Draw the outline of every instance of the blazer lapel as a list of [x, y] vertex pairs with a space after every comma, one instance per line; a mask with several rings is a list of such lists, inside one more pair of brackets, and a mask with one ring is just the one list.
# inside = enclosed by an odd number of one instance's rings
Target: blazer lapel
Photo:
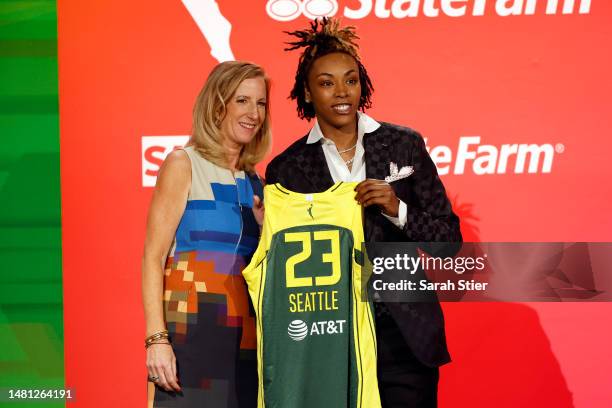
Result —
[[[373, 132], [365, 134], [363, 139], [364, 147], [364, 152], [366, 168], [366, 177], [373, 179], [384, 180], [387, 175], [387, 171], [389, 160], [389, 148], [388, 141], [384, 141], [384, 134], [380, 133], [382, 127]], [[376, 229], [374, 220], [379, 213], [378, 209], [373, 206], [364, 210], [364, 235], [366, 242], [368, 242], [376, 240]]]
[[321, 146], [319, 143], [307, 144], [305, 143], [302, 150], [302, 153], [296, 157], [298, 167], [301, 169], [304, 176], [304, 179], [308, 181], [312, 190], [307, 192], [321, 192], [326, 190], [334, 184]]
[[390, 152], [389, 142], [385, 140], [384, 134], [380, 133], [382, 127], [371, 133], [365, 134], [363, 139], [365, 155], [366, 169], [366, 177], [374, 179], [383, 180], [388, 175], [390, 158], [389, 156]]

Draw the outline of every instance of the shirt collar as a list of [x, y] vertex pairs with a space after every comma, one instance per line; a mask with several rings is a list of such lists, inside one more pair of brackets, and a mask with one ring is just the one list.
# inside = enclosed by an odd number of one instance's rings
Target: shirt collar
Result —
[[[373, 132], [378, 129], [381, 125], [375, 120], [362, 112], [357, 112], [358, 118], [357, 131], [358, 129], [358, 143], [362, 143], [363, 136], [365, 133], [369, 133]], [[317, 143], [323, 139], [326, 139], [322, 132], [320, 127], [318, 121], [315, 121], [315, 124], [309, 133], [306, 143], [309, 144]]]

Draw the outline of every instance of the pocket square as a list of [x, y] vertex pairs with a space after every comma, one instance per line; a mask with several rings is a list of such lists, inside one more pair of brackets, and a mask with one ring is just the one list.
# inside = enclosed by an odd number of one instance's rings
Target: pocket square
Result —
[[402, 179], [409, 177], [414, 171], [413, 166], [404, 166], [398, 170], [397, 164], [391, 161], [390, 166], [390, 175], [385, 177], [385, 182], [390, 183]]

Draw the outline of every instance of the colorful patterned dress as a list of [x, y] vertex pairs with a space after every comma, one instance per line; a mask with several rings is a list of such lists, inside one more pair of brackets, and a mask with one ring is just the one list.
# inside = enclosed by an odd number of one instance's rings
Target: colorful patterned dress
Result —
[[249, 262], [258, 244], [259, 228], [252, 212], [254, 193], [262, 197], [262, 186], [258, 178], [241, 172], [233, 173], [206, 160], [192, 146], [184, 149], [191, 160], [192, 170], [191, 186], [185, 211], [177, 229], [175, 239], [166, 263], [164, 291], [165, 318], [177, 360], [178, 379], [182, 389], [182, 394], [167, 393], [158, 386], [155, 391], [154, 408], [174, 407], [255, 407], [257, 402], [256, 335], [254, 313], [241, 271]]

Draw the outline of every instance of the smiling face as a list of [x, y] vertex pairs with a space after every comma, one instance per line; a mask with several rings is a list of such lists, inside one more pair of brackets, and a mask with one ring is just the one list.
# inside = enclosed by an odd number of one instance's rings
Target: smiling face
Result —
[[359, 108], [361, 93], [361, 85], [359, 77], [359, 69], [357, 63], [353, 57], [345, 53], [335, 52], [321, 57], [315, 60], [308, 73], [308, 82], [306, 88], [306, 99], [312, 103], [320, 126], [346, 130], [354, 129], [356, 125], [356, 115]]
[[224, 137], [223, 145], [229, 148], [236, 149], [248, 144], [259, 131], [266, 116], [266, 101], [267, 97], [266, 84], [263, 77], [248, 78], [242, 81], [234, 93], [226, 104], [226, 113], [221, 123], [220, 127], [221, 133]]

